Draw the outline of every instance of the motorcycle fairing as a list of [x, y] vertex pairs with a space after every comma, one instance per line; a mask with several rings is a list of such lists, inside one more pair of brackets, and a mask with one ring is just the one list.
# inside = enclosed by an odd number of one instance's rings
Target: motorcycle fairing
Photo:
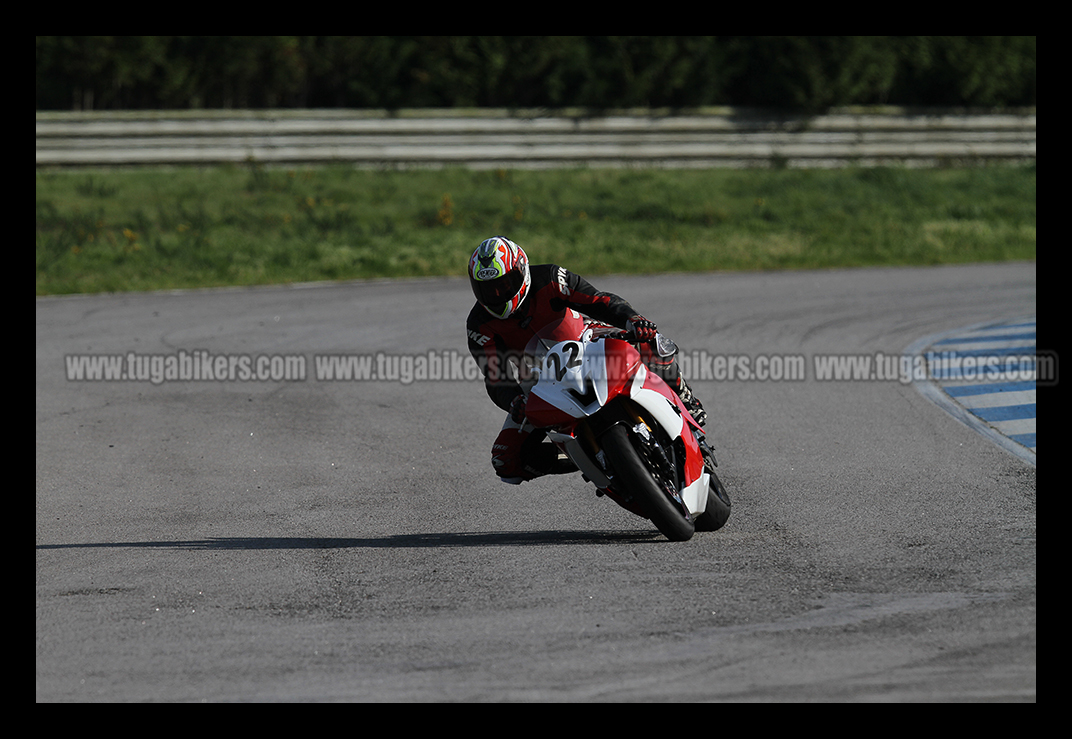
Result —
[[[601, 413], [586, 424], [595, 437], [614, 423], [645, 424], [644, 415], [665, 432], [684, 458], [682, 478], [677, 485], [677, 497], [693, 517], [705, 511], [710, 480], [693, 428], [699, 429], [678, 398], [659, 376], [650, 373], [627, 342], [609, 338], [595, 341], [589, 328], [576, 340], [561, 341], [547, 348], [538, 366], [538, 378], [529, 395], [526, 413], [533, 425], [548, 428], [548, 438], [562, 447], [584, 475], [598, 487], [608, 489], [612, 482], [601, 464], [590, 455], [576, 435], [578, 422]], [[637, 407], [611, 408], [620, 404], [617, 398], [629, 398]]]
[[578, 341], [563, 341], [554, 345], [543, 355], [538, 381], [532, 390], [532, 394], [573, 418], [585, 417], [597, 411], [606, 403], [609, 396], [607, 362], [604, 342], [591, 342], [592, 331], [587, 329]]

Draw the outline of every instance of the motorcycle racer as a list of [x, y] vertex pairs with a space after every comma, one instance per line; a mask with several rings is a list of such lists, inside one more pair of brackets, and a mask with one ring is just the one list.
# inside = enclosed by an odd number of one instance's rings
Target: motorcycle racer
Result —
[[525, 250], [504, 236], [496, 236], [483, 241], [469, 258], [468, 274], [476, 302], [467, 318], [468, 347], [484, 375], [485, 388], [494, 405], [509, 413], [492, 447], [492, 463], [503, 482], [516, 484], [548, 474], [571, 472], [577, 469], [567, 459], [560, 459], [556, 447], [544, 442], [545, 434], [524, 421], [524, 394], [517, 380], [517, 363], [529, 340], [543, 327], [571, 309], [599, 322], [635, 333], [644, 363], [670, 385], [699, 424], [704, 425], [707, 414], [685, 381], [674, 357], [661, 357], [650, 347], [657, 333], [656, 324], [639, 314], [627, 301], [613, 293], [598, 291], [586, 279], [555, 264], [530, 265]]

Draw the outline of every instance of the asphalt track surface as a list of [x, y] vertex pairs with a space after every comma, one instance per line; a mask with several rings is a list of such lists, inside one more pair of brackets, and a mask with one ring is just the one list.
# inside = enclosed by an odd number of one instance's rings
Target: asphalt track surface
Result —
[[[66, 355], [204, 350], [220, 354], [419, 353], [464, 349], [463, 322], [471, 301], [465, 280], [443, 279], [36, 300], [36, 698], [38, 702], [459, 701], [742, 701], [1026, 701], [1036, 699], [1036, 469], [964, 425], [901, 381], [804, 381], [696, 380], [734, 511], [726, 528], [674, 545], [572, 475], [510, 487], [496, 480], [487, 460], [501, 417], [476, 382], [163, 382], [78, 382], [65, 379]], [[688, 350], [734, 357], [898, 353], [924, 335], [1035, 313], [1036, 269], [1034, 263], [931, 268], [600, 278], [594, 284], [623, 295]]]

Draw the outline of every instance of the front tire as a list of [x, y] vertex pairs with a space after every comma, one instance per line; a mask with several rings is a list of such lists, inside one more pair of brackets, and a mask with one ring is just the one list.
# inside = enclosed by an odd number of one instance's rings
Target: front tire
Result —
[[602, 447], [613, 471], [613, 485], [624, 495], [631, 498], [643, 508], [660, 532], [672, 541], [687, 541], [693, 536], [695, 529], [694, 523], [688, 520], [670, 499], [640, 456], [630, 440], [628, 431], [623, 425], [614, 425], [602, 437]]

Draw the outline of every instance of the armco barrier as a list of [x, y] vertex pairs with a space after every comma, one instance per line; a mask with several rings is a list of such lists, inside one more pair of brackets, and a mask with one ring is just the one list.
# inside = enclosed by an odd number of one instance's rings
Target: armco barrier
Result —
[[456, 166], [469, 168], [592, 166], [726, 167], [822, 167], [893, 164], [935, 166], [996, 161], [1033, 162], [1036, 157], [1035, 110], [985, 114], [895, 111], [849, 111], [809, 117], [720, 109], [716, 111], [577, 114], [568, 112], [456, 111], [205, 111], [101, 113], [37, 113], [37, 167], [187, 165], [254, 162], [269, 165], [347, 164], [368, 167], [421, 167]]

